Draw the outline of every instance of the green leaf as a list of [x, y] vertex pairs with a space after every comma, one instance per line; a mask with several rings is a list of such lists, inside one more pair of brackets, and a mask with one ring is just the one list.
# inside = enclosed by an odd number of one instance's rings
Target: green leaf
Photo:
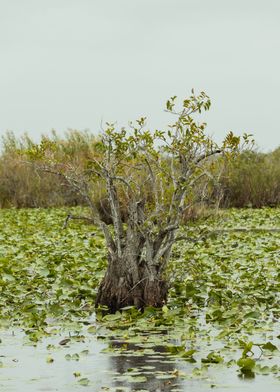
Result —
[[277, 346], [276, 346], [270, 342], [268, 342], [266, 343], [261, 346], [262, 348], [263, 349], [271, 351], [275, 351], [278, 350]]
[[246, 318], [259, 319], [261, 316], [260, 312], [256, 311], [252, 311], [247, 313], [244, 315], [244, 318]]
[[88, 326], [87, 332], [91, 334], [95, 334], [96, 332], [96, 327], [94, 326], [90, 326], [89, 328]]
[[190, 350], [186, 351], [181, 354], [181, 357], [184, 358], [189, 358], [193, 356], [193, 354], [197, 351], [193, 349]]
[[51, 356], [47, 356], [46, 361], [48, 363], [53, 363], [54, 361], [54, 360]]
[[218, 364], [223, 362], [224, 361], [223, 356], [222, 358], [219, 354], [212, 352], [208, 354], [206, 358], [202, 358], [201, 361], [203, 363], [209, 363]]
[[78, 380], [78, 383], [83, 386], [88, 386], [90, 382], [91, 381], [87, 378], [82, 378]]
[[165, 304], [162, 308], [162, 312], [165, 314], [169, 312], [169, 310], [167, 306]]
[[254, 359], [250, 358], [241, 358], [237, 361], [237, 365], [242, 369], [240, 370], [253, 370], [256, 364]]

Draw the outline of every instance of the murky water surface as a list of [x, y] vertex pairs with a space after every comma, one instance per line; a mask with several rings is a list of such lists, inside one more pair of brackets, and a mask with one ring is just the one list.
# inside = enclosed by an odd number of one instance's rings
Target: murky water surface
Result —
[[1, 330], [1, 352], [0, 387], [1, 391], [51, 391], [68, 392], [81, 390], [92, 391], [165, 391], [171, 392], [188, 391], [198, 392], [207, 390], [232, 391], [248, 391], [261, 392], [266, 389], [272, 392], [280, 391], [280, 381], [271, 375], [263, 376], [257, 375], [253, 378], [244, 379], [239, 374], [235, 367], [228, 368], [224, 365], [211, 365], [203, 371], [199, 370], [201, 364], [188, 362], [170, 356], [165, 347], [160, 345], [152, 347], [133, 344], [128, 345], [123, 342], [115, 340], [108, 341], [100, 336], [78, 335], [70, 337], [71, 341], [66, 341], [70, 336], [66, 333], [44, 338], [35, 345], [20, 330]]

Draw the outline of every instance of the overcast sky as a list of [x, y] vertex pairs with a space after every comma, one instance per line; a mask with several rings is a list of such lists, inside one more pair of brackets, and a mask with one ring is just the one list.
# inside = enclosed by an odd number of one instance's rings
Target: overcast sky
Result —
[[193, 87], [196, 91], [204, 90], [212, 99], [212, 108], [205, 118], [210, 133], [219, 141], [229, 129], [239, 134], [245, 131], [253, 133], [261, 150], [270, 150], [280, 146], [280, 98], [280, 0], [274, 0], [50, 0], [0, 0], [0, 135], [4, 134], [6, 130], [13, 130], [18, 136], [27, 130], [34, 138], [53, 129], [62, 133], [69, 128], [99, 132], [101, 121], [117, 121], [120, 126], [143, 115], [147, 116], [150, 127], [162, 127], [170, 122], [170, 118], [163, 110], [166, 99], [172, 95], [187, 96]]

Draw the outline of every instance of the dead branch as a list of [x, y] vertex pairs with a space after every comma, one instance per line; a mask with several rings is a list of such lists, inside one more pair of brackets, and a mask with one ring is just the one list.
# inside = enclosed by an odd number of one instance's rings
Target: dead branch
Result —
[[84, 216], [78, 216], [70, 214], [68, 214], [66, 218], [62, 227], [63, 229], [67, 228], [68, 224], [70, 220], [82, 220], [91, 224], [95, 224], [94, 220], [91, 218]]

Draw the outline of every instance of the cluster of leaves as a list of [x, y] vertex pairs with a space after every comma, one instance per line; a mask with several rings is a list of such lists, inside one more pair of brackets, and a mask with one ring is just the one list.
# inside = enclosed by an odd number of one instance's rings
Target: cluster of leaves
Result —
[[1, 278], [0, 283], [1, 297], [0, 301], [1, 323], [9, 323], [18, 324], [27, 328], [40, 327], [47, 325], [47, 320], [68, 321], [83, 317], [93, 311], [93, 305], [97, 286], [104, 272], [106, 256], [102, 238], [96, 228], [73, 224], [72, 228], [62, 229], [62, 224], [66, 214], [66, 210], [26, 210], [1, 210], [0, 237], [1, 242], [0, 257]]
[[279, 317], [279, 293], [280, 283], [279, 278], [280, 274], [278, 261], [279, 253], [279, 235], [280, 219], [279, 210], [272, 209], [250, 210], [233, 210], [222, 214], [220, 218], [209, 219], [207, 225], [195, 225], [188, 231], [188, 235], [192, 240], [185, 244], [183, 252], [180, 243], [173, 253], [174, 261], [171, 268], [174, 283], [172, 293], [177, 302], [180, 298], [184, 301], [188, 300], [207, 309], [206, 318], [207, 322], [218, 322], [230, 325], [230, 320], [238, 326], [250, 320], [259, 320], [264, 315], [268, 316], [272, 313], [275, 317]]

